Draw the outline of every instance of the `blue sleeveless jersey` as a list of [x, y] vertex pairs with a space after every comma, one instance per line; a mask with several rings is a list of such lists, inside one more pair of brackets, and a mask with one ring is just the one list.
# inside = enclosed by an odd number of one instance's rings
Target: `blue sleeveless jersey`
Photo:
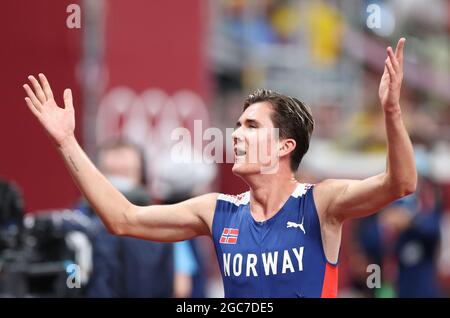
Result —
[[329, 263], [326, 259], [322, 243], [320, 225], [313, 197], [313, 186], [309, 184], [299, 184], [279, 212], [268, 220], [261, 222], [255, 221], [251, 215], [249, 207], [250, 192], [246, 192], [236, 196], [220, 194], [217, 199], [212, 228], [214, 245], [224, 284], [225, 297], [244, 297], [265, 298], [288, 297], [337, 297], [337, 278], [338, 272], [337, 265]]

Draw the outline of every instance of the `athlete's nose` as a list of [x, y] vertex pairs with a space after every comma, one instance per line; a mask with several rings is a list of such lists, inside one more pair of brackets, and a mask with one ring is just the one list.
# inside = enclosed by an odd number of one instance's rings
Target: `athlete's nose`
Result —
[[241, 127], [237, 127], [233, 132], [231, 136], [232, 136], [233, 141], [233, 145], [235, 146], [239, 143], [237, 142], [242, 142], [244, 139], [241, 132]]

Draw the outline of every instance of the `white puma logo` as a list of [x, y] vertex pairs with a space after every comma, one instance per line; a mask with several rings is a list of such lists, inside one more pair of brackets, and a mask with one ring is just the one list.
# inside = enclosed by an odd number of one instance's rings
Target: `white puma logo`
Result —
[[306, 232], [303, 225], [303, 219], [302, 217], [302, 221], [301, 223], [297, 223], [289, 221], [287, 223], [287, 228], [300, 228], [300, 229], [306, 236]]

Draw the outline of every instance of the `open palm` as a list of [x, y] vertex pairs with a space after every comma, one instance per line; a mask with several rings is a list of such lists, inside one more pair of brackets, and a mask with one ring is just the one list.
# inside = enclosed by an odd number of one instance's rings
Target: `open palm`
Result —
[[34, 90], [27, 84], [23, 85], [28, 97], [25, 98], [26, 103], [31, 111], [38, 119], [52, 139], [59, 145], [63, 143], [66, 138], [74, 135], [75, 123], [74, 111], [71, 90], [67, 88], [64, 92], [64, 108], [59, 107], [55, 102], [51, 88], [44, 74], [39, 74], [40, 84], [34, 76], [28, 76]]
[[391, 47], [387, 47], [387, 52], [388, 56], [385, 62], [384, 72], [381, 79], [379, 89], [379, 97], [382, 105], [385, 111], [391, 111], [399, 109], [399, 105], [401, 86], [403, 78], [403, 50], [405, 39], [401, 38], [398, 42], [395, 55]]

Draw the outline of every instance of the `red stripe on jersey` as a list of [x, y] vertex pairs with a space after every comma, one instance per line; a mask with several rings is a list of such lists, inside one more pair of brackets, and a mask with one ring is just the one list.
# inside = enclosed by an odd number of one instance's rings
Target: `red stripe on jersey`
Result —
[[227, 237], [225, 236], [221, 236], [220, 241], [220, 243], [226, 243]]
[[239, 229], [230, 229], [230, 234], [232, 235], [236, 235], [237, 236], [239, 232]]
[[223, 235], [227, 235], [229, 232], [229, 228], [224, 228], [223, 233]]
[[337, 296], [338, 282], [338, 267], [327, 263], [326, 266], [323, 284], [321, 297], [324, 298], [336, 298]]

